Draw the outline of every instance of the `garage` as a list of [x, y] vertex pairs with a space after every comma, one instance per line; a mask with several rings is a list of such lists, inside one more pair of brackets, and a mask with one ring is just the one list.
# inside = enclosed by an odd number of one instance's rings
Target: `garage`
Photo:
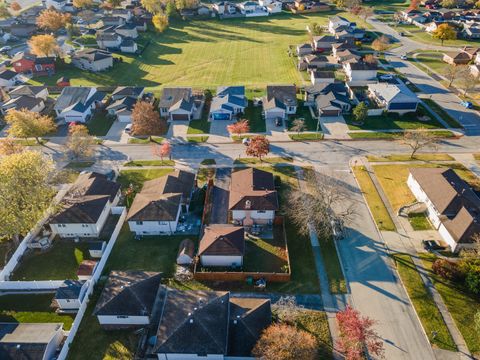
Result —
[[230, 113], [212, 113], [212, 119], [215, 120], [230, 120], [231, 116], [230, 117]]
[[173, 121], [188, 121], [190, 120], [189, 115], [190, 114], [171, 114], [171, 117]]
[[332, 117], [336, 116], [340, 116], [341, 112], [340, 110], [323, 110], [321, 114], [321, 116], [332, 116]]
[[265, 115], [266, 119], [272, 119], [279, 118], [284, 119], [285, 117], [285, 112], [283, 111], [267, 111]]

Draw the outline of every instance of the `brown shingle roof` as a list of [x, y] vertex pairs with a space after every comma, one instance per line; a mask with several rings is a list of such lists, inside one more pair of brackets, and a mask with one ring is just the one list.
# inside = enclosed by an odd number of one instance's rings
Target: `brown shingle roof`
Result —
[[201, 255], [220, 255], [233, 256], [244, 255], [245, 249], [245, 239], [244, 228], [242, 227], [230, 225], [222, 225], [211, 225], [205, 228], [204, 234], [200, 242], [198, 254]]
[[232, 173], [231, 180], [229, 202], [229, 210], [278, 210], [278, 204], [277, 193], [275, 189], [273, 175], [268, 172], [254, 168], [249, 168], [238, 171]]
[[92, 260], [85, 260], [81, 262], [77, 271], [77, 275], [79, 276], [92, 275], [95, 269], [97, 262]]

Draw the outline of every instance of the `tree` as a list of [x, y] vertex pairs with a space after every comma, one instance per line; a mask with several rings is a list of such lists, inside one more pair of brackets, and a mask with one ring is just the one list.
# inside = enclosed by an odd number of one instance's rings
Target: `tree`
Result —
[[123, 1], [124, 0], [105, 0], [103, 4], [105, 8], [116, 8], [120, 6]]
[[252, 352], [254, 356], [263, 360], [311, 360], [318, 359], [318, 344], [314, 336], [304, 331], [295, 328], [295, 327], [283, 324], [273, 324], [264, 331], [256, 344]]
[[320, 25], [317, 23], [315, 22], [311, 24], [309, 28], [312, 36], [319, 36], [323, 34], [324, 30], [324, 28]]
[[292, 124], [291, 130], [297, 132], [297, 134], [304, 131], [306, 128], [305, 120], [301, 119], [295, 119]]
[[457, 6], [457, 1], [455, 0], [442, 0], [441, 3], [442, 7], [445, 8], [453, 8]]
[[457, 37], [457, 33], [454, 28], [450, 25], [446, 23], [442, 24], [440, 24], [437, 28], [437, 29], [432, 32], [432, 37], [441, 41], [441, 45], [443, 46], [445, 40], [455, 40]]
[[362, 2], [361, 0], [336, 0], [335, 4], [336, 4], [337, 7], [345, 9], [349, 9], [360, 6]]
[[13, 139], [8, 137], [1, 140], [0, 141], [0, 155], [6, 156], [21, 152], [23, 151], [23, 147], [19, 144]]
[[59, 48], [55, 38], [52, 35], [47, 34], [32, 36], [28, 42], [31, 52], [32, 53], [40, 57], [45, 56], [49, 56], [53, 54], [57, 54], [59, 52]]
[[163, 11], [163, 5], [161, 1], [157, 0], [141, 0], [141, 3], [144, 8], [149, 12], [153, 14], [157, 14]]
[[411, 0], [410, 3], [409, 8], [408, 6], [407, 10], [418, 10], [419, 6], [420, 6], [421, 2], [420, 0]]
[[462, 89], [464, 92], [464, 97], [465, 95], [466, 97], [468, 92], [475, 89], [478, 84], [479, 80], [479, 77], [473, 74], [469, 67], [464, 67], [460, 72], [458, 75], [458, 79], [457, 83], [458, 87]]
[[173, 0], [168, 0], [165, 7], [165, 13], [169, 18], [175, 15], [176, 13], [176, 9], [175, 4]]
[[73, 0], [73, 6], [79, 9], [84, 9], [92, 7], [93, 3], [93, 0]]
[[376, 57], [372, 54], [366, 54], [363, 59], [364, 62], [368, 64], [375, 65], [379, 64], [378, 63], [378, 61]]
[[71, 22], [71, 15], [68, 13], [62, 13], [57, 11], [53, 9], [46, 9], [41, 12], [38, 16], [36, 20], [37, 25], [41, 28], [47, 30], [53, 31], [57, 31], [60, 29], [65, 27], [67, 23]]
[[356, 122], [360, 124], [363, 124], [368, 115], [368, 109], [367, 105], [363, 102], [360, 102], [353, 110], [353, 115]]
[[22, 8], [20, 4], [17, 2], [15, 1], [10, 4], [10, 9], [15, 12], [17, 12], [21, 10]]
[[421, 149], [427, 147], [434, 147], [438, 142], [438, 138], [431, 133], [422, 129], [414, 130], [405, 131], [401, 143], [410, 147], [411, 151], [410, 158], [413, 159], [414, 155]]
[[366, 22], [367, 20], [367, 19], [374, 15], [374, 11], [372, 7], [362, 7], [359, 13], [359, 17], [360, 15]]
[[480, 8], [480, 1], [477, 1], [475, 4], [475, 8], [478, 8], [476, 9]]
[[270, 150], [269, 146], [269, 142], [267, 138], [263, 136], [254, 136], [250, 141], [246, 149], [246, 154], [249, 156], [257, 157], [261, 161], [262, 161], [262, 157], [267, 155], [268, 154]]
[[2, 235], [7, 239], [13, 239], [13, 245], [18, 246], [20, 236], [25, 236], [37, 223], [44, 215], [49, 206], [54, 194], [54, 190], [50, 184], [50, 180], [54, 173], [54, 166], [53, 162], [38, 151], [25, 151], [0, 158], [0, 201], [0, 227], [2, 230]]
[[359, 360], [364, 359], [366, 350], [371, 355], [382, 357], [384, 352], [383, 343], [373, 328], [375, 321], [367, 317], [362, 317], [360, 313], [347, 305], [345, 310], [337, 312], [336, 317], [339, 334], [339, 338], [337, 342], [337, 346], [344, 355], [346, 360]]
[[458, 66], [454, 64], [448, 64], [444, 69], [444, 71], [445, 77], [449, 80], [448, 87], [450, 87], [460, 74], [465, 71], [466, 66]]
[[161, 158], [162, 162], [163, 161], [165, 157], [169, 157], [171, 153], [171, 145], [169, 141], [165, 140], [161, 145], [156, 144], [152, 144], [152, 154]]
[[7, 3], [1, 2], [0, 5], [0, 18], [9, 18], [11, 15], [6, 4]]
[[288, 206], [287, 212], [293, 223], [297, 226], [299, 233], [307, 235], [313, 230], [322, 235], [326, 239], [330, 239], [337, 234], [343, 232], [344, 224], [352, 220], [357, 214], [355, 204], [348, 201], [350, 195], [344, 185], [341, 185], [345, 181], [337, 176], [309, 172], [304, 174], [308, 185], [308, 189], [304, 191], [291, 192], [287, 198]]
[[295, 325], [296, 320], [300, 316], [303, 307], [298, 305], [294, 296], [282, 296], [273, 306], [272, 304], [272, 309], [275, 314], [280, 322], [285, 323], [289, 325]]
[[381, 36], [375, 39], [372, 43], [372, 47], [375, 51], [382, 52], [388, 49], [390, 45], [390, 41], [388, 37], [384, 35], [381, 35]]
[[55, 131], [56, 127], [53, 119], [49, 116], [39, 114], [41, 113], [30, 111], [25, 109], [17, 110], [11, 109], [5, 117], [5, 121], [11, 126], [7, 130], [8, 135], [12, 137], [25, 138], [34, 137], [39, 144], [40, 142], [38, 138], [52, 132]]
[[478, 334], [479, 332], [480, 334], [480, 310], [478, 310], [475, 315], [474, 318], [475, 327]]
[[198, 8], [199, 4], [199, 1], [197, 0], [175, 0], [175, 3], [176, 7], [179, 11], [185, 9], [193, 9]]
[[152, 19], [152, 22], [156, 30], [161, 33], [165, 31], [168, 28], [169, 22], [167, 15], [162, 13], [157, 13], [159, 14], [154, 15]]
[[89, 134], [88, 128], [84, 125], [78, 124], [71, 124], [69, 127], [69, 131], [67, 139], [65, 146], [69, 157], [77, 160], [91, 157], [94, 153], [94, 146], [96, 143], [95, 138]]
[[227, 126], [227, 130], [230, 134], [234, 134], [238, 136], [239, 136], [250, 131], [250, 128], [248, 120], [243, 119]]
[[135, 105], [132, 112], [132, 133], [135, 135], [147, 135], [151, 138], [152, 135], [161, 135], [165, 133], [167, 129], [167, 125], [165, 120], [160, 118], [158, 111], [156, 111], [151, 103], [143, 101], [138, 101]]

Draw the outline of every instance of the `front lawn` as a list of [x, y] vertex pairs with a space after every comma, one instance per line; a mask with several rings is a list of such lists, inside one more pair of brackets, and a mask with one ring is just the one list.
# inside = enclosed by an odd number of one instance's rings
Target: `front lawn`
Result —
[[478, 46], [480, 43], [480, 39], [464, 39], [460, 38], [453, 40], [446, 40], [442, 45], [441, 40], [433, 39], [432, 35], [425, 31], [425, 30], [414, 25], [397, 25], [397, 31], [405, 31], [407, 35], [415, 40], [425, 44], [428, 49], [428, 46], [449, 46], [453, 48], [457, 48], [462, 47], [467, 45], [474, 46]]
[[386, 207], [377, 191], [373, 182], [368, 172], [364, 166], [357, 166], [352, 169], [359, 184], [361, 190], [366, 200], [367, 204], [379, 230], [390, 231], [395, 231], [396, 228], [390, 216]]
[[89, 131], [90, 135], [99, 136], [105, 136], [108, 132], [114, 121], [114, 118], [111, 116], [107, 116], [107, 113], [104, 111], [96, 110], [91, 119], [88, 121], [86, 125]]
[[142, 144], [157, 143], [159, 144], [163, 142], [164, 138], [159, 136], [152, 136], [150, 137], [131, 137], [128, 139], [128, 143], [131, 144]]
[[250, 128], [250, 132], [254, 133], [259, 132], [266, 132], [266, 127], [265, 120], [262, 115], [263, 110], [262, 106], [254, 106], [252, 100], [249, 100], [247, 108], [245, 110], [245, 117], [248, 121]]
[[288, 162], [288, 163], [293, 161], [293, 158], [289, 157], [264, 157], [261, 162], [258, 158], [242, 158], [236, 159], [234, 160], [234, 164], [252, 165], [257, 164], [263, 164], [261, 163], [271, 164], [284, 163]]
[[332, 352], [333, 344], [329, 328], [327, 316], [325, 312], [319, 311], [304, 310], [299, 314], [295, 320], [295, 325], [300, 329], [309, 333], [315, 337], [318, 343], [319, 349], [319, 359], [332, 359]]
[[289, 116], [288, 125], [289, 131], [293, 125], [293, 121], [296, 119], [302, 119], [305, 121], [306, 131], [313, 131], [322, 130], [318, 123], [319, 122], [318, 118], [312, 116], [310, 109], [310, 107], [304, 105], [303, 101], [300, 101], [295, 115]]
[[54, 310], [51, 306], [54, 295], [51, 293], [46, 294], [24, 294], [6, 295], [0, 296], [0, 322], [31, 323], [63, 323], [64, 330], [68, 330], [71, 328], [73, 321], [73, 317], [70, 315], [64, 315], [56, 314]]
[[304, 133], [300, 132], [302, 133], [289, 134], [290, 139], [294, 141], [313, 141], [322, 140], [323, 138], [323, 133], [320, 132], [316, 133]]
[[436, 113], [451, 127], [454, 128], [462, 128], [462, 125], [455, 119], [451, 116], [439, 105], [433, 100], [431, 99], [424, 99], [423, 101]]
[[140, 191], [145, 181], [151, 180], [168, 174], [174, 170], [173, 168], [160, 168], [156, 169], [141, 169], [123, 170], [121, 171], [117, 180], [121, 185], [123, 189], [125, 189], [132, 184], [135, 191]]
[[[369, 140], [367, 139], [378, 140], [400, 140], [403, 136], [403, 132], [380, 132], [377, 131], [373, 132], [349, 132], [348, 135], [353, 139], [364, 139]], [[451, 138], [456, 136], [451, 131], [445, 130], [434, 130], [428, 132], [436, 137], [441, 138]]]
[[[393, 256], [398, 272], [422, 324], [431, 344], [442, 349], [453, 351], [457, 350], [455, 344], [441, 314], [436, 305], [430, 293], [426, 287], [410, 256], [405, 254], [395, 254]], [[437, 334], [435, 337], [432, 335], [435, 331]]]
[[190, 143], [204, 143], [208, 141], [209, 137], [210, 136], [194, 136], [196, 137], [191, 136], [187, 136], [187, 141]]
[[448, 281], [434, 274], [431, 269], [435, 256], [430, 254], [421, 255], [425, 267], [428, 271], [429, 275], [438, 291], [441, 295], [445, 303], [459, 330], [462, 334], [466, 342], [469, 349], [472, 354], [476, 354], [480, 353], [480, 337], [478, 331], [475, 327], [474, 316], [480, 309], [480, 301], [478, 297], [469, 293], [459, 284]]
[[413, 230], [417, 231], [428, 230], [432, 230], [433, 228], [425, 213], [412, 213], [408, 215], [408, 217], [409, 221], [413, 229]]
[[127, 162], [122, 166], [129, 167], [134, 167], [153, 166], [174, 166], [175, 162], [172, 160], [134, 160], [132, 161]]
[[451, 156], [447, 154], [437, 153], [432, 153], [420, 154], [416, 153], [413, 158], [408, 154], [395, 154], [384, 156], [379, 156], [367, 155], [366, 157], [369, 162], [398, 162], [419, 161], [454, 161], [455, 159]]
[[72, 240], [65, 240], [55, 239], [53, 245], [48, 251], [44, 252], [37, 251], [24, 257], [22, 261], [11, 277], [12, 280], [54, 280], [77, 279], [77, 272], [79, 264], [84, 260], [90, 259], [88, 248], [88, 243], [84, 242], [76, 243]]
[[211, 124], [208, 120], [208, 118], [205, 119], [193, 120], [190, 121], [187, 131], [187, 134], [208, 134], [210, 130], [210, 124]]

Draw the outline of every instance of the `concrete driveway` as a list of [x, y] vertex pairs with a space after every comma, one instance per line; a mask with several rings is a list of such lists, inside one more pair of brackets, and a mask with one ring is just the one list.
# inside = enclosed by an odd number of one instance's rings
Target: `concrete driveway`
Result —
[[217, 168], [215, 178], [215, 185], [213, 189], [213, 196], [212, 200], [214, 205], [210, 216], [210, 224], [226, 224], [228, 221], [228, 212], [229, 194], [229, 190], [231, 179], [231, 168]]
[[117, 120], [113, 122], [113, 123], [104, 139], [107, 140], [123, 143], [127, 143], [128, 141], [129, 135], [124, 131], [126, 126], [128, 123], [119, 122]]
[[270, 141], [289, 141], [290, 139], [288, 135], [285, 131], [286, 127], [286, 122], [284, 121], [282, 122], [282, 126], [276, 126], [275, 124], [275, 120], [273, 119], [265, 119], [266, 131], [267, 136]]
[[326, 116], [324, 117], [320, 117], [320, 122], [322, 130], [324, 134], [325, 139], [350, 139], [348, 132], [349, 128], [344, 119], [343, 116]]
[[184, 141], [186, 141], [187, 134], [189, 125], [189, 121], [175, 121], [170, 123], [169, 130], [168, 129], [167, 137], [173, 140]]

